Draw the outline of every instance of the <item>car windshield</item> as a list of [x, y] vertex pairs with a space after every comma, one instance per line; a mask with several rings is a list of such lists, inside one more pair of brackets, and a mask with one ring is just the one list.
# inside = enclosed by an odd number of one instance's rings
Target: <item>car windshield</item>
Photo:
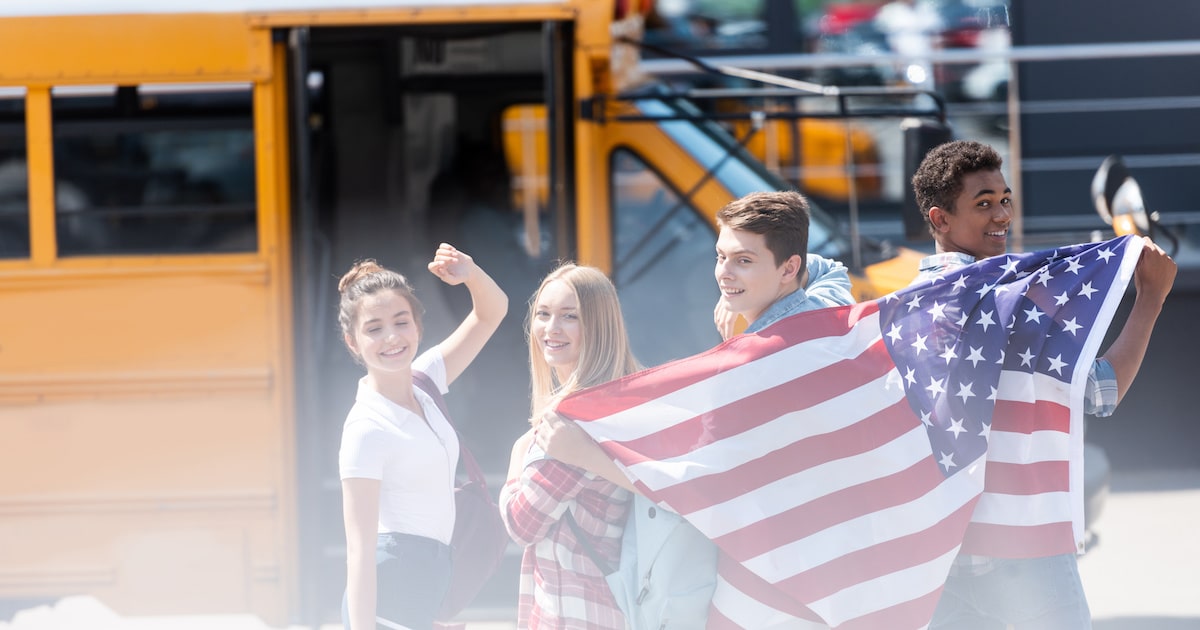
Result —
[[[676, 120], [665, 120], [659, 123], [661, 129], [708, 170], [714, 171], [714, 178], [736, 198], [752, 192], [782, 190], [793, 188], [788, 183], [771, 173], [738, 144], [720, 125], [708, 118], [691, 102], [675, 98], [643, 98], [634, 102], [641, 114], [651, 117], [681, 117]], [[846, 261], [850, 256], [850, 243], [838, 229], [835, 221], [809, 198], [811, 214], [809, 241], [809, 251], [826, 257]]]

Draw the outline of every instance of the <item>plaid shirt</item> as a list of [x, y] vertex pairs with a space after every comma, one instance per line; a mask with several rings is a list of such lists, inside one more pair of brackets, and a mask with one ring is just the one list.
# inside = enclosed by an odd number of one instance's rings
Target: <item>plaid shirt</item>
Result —
[[593, 474], [551, 459], [538, 459], [527, 464], [519, 478], [509, 481], [500, 493], [500, 504], [506, 527], [511, 537], [524, 548], [519, 591], [518, 628], [525, 630], [626, 630], [625, 620], [601, 571], [580, 544], [570, 526], [561, 520], [568, 509], [582, 531], [587, 533], [597, 553], [615, 567], [619, 561], [621, 539], [628, 513], [631, 496], [629, 492]]

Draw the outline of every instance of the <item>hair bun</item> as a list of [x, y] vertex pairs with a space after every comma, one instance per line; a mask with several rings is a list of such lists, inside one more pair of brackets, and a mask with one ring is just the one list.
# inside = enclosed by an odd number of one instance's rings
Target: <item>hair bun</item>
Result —
[[360, 280], [372, 274], [384, 271], [384, 268], [373, 259], [365, 259], [356, 262], [351, 269], [343, 275], [338, 284], [339, 293], [344, 293]]

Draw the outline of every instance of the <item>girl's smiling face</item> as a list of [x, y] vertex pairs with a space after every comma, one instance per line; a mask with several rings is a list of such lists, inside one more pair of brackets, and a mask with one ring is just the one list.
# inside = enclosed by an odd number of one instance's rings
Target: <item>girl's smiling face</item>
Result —
[[409, 300], [392, 290], [385, 290], [362, 298], [351, 334], [346, 335], [346, 343], [370, 371], [397, 371], [411, 369], [411, 364], [416, 355], [420, 338], [420, 331]]
[[530, 324], [530, 334], [540, 350], [544, 359], [555, 371], [560, 382], [565, 382], [577, 367], [582, 347], [582, 333], [578, 299], [571, 287], [562, 281], [555, 280], [546, 284], [537, 297], [533, 319]]

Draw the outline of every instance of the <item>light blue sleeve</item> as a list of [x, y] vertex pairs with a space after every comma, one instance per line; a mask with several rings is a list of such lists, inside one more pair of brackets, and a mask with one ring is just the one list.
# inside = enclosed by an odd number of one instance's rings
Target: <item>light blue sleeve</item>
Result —
[[1084, 412], [1088, 414], [1100, 417], [1112, 416], [1117, 406], [1119, 393], [1115, 370], [1107, 359], [1101, 358], [1094, 361], [1092, 368], [1089, 372], [1086, 384]]
[[808, 298], [820, 301], [823, 306], [841, 306], [855, 303], [851, 288], [851, 284], [847, 269], [843, 264], [838, 261], [810, 253], [807, 258], [808, 283], [804, 288]]

